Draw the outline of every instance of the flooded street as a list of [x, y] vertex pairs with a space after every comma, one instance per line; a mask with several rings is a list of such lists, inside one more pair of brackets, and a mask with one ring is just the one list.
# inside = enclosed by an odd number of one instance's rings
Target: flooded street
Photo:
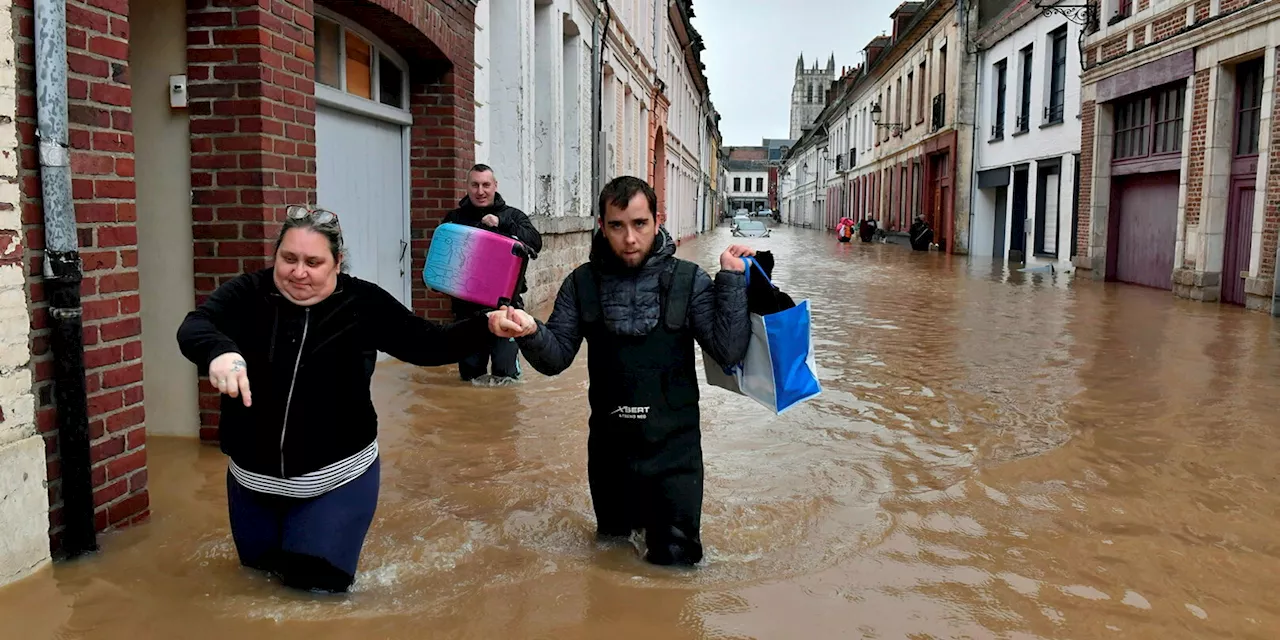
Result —
[[[708, 476], [702, 529], [708, 560], [691, 573], [647, 567], [632, 549], [597, 547], [586, 481], [586, 357], [558, 379], [532, 373], [517, 387], [475, 388], [457, 381], [454, 366], [429, 371], [392, 363], [379, 366], [374, 389], [381, 421], [383, 491], [353, 595], [340, 599], [294, 594], [238, 566], [226, 521], [225, 459], [212, 447], [154, 437], [149, 444], [152, 521], [102, 538], [103, 552], [87, 560], [59, 565], [0, 593], [0, 636], [17, 639], [260, 638], [609, 638], [1276, 638], [1280, 633], [1280, 441], [1280, 328], [1270, 316], [1173, 299], [1167, 292], [1017, 271], [892, 245], [841, 245], [816, 232], [783, 228], [750, 244], [778, 255], [775, 281], [794, 297], [812, 299], [823, 395], [782, 417], [722, 390], [703, 387], [703, 439]], [[682, 246], [680, 254], [712, 269], [729, 236], [725, 228]]]

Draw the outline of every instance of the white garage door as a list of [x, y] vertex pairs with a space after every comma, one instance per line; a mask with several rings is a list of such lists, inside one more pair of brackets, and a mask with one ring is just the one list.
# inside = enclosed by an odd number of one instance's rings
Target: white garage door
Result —
[[318, 206], [338, 213], [346, 242], [352, 276], [378, 284], [407, 306], [409, 302], [408, 203], [405, 128], [399, 124], [325, 106], [318, 106], [316, 124]]

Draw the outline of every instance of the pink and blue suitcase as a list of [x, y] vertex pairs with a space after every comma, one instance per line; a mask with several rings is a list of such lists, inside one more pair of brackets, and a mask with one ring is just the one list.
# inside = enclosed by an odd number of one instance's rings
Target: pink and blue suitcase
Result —
[[456, 298], [491, 308], [510, 305], [516, 294], [516, 287], [525, 273], [530, 256], [528, 248], [518, 240], [492, 231], [460, 224], [448, 223], [439, 226], [433, 233], [423, 272], [424, 283], [430, 288]]

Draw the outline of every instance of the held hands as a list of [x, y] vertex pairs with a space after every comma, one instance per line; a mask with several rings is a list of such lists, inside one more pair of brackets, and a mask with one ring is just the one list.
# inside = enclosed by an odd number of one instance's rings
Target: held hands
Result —
[[233, 398], [243, 396], [243, 404], [247, 407], [251, 406], [251, 395], [245, 360], [240, 354], [232, 352], [221, 355], [212, 361], [209, 367], [209, 377], [211, 382], [220, 393], [228, 395]]
[[492, 214], [487, 214], [481, 219], [481, 223], [489, 227], [498, 227], [500, 222], [496, 216]]
[[537, 330], [536, 321], [525, 311], [511, 307], [504, 307], [487, 314], [489, 330], [495, 335], [502, 338], [515, 338], [528, 336], [534, 334]]
[[731, 245], [721, 254], [719, 259], [722, 270], [737, 272], [745, 272], [746, 268], [746, 264], [741, 258], [745, 256], [753, 256], [757, 253], [754, 249], [745, 245], [736, 245]]

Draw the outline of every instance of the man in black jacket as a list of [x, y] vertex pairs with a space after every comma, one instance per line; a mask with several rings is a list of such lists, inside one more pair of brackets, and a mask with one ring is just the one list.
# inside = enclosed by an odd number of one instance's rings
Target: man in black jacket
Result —
[[720, 256], [721, 269], [714, 280], [696, 264], [675, 258], [675, 243], [658, 222], [656, 193], [646, 182], [626, 175], [609, 183], [599, 197], [600, 231], [594, 236], [589, 263], [576, 269], [562, 284], [551, 317], [527, 336], [516, 339], [528, 362], [539, 372], [553, 376], [569, 368], [584, 338], [591, 344], [588, 354], [590, 419], [588, 475], [600, 538], [629, 537], [634, 530], [644, 529], [649, 563], [691, 565], [701, 561], [700, 521], [703, 493], [703, 466], [700, 436], [699, 393], [694, 351], [695, 340], [719, 362], [739, 362], [744, 358], [751, 333], [743, 256], [755, 254], [750, 248], [734, 244]]
[[[468, 195], [462, 198], [458, 208], [448, 213], [442, 222], [461, 224], [491, 230], [506, 236], [514, 237], [530, 248], [534, 255], [542, 249], [542, 238], [525, 213], [507, 205], [497, 190], [498, 183], [490, 166], [477, 163], [468, 173]], [[518, 349], [513, 340], [495, 339], [489, 347], [462, 360], [459, 364], [459, 374], [463, 381], [471, 381], [488, 373], [490, 359], [492, 359], [492, 378], [500, 383], [516, 380], [521, 375], [517, 361]], [[451, 305], [456, 320], [462, 320], [491, 310], [466, 301], [454, 298]], [[516, 308], [523, 308], [523, 302], [520, 295], [527, 290], [525, 280], [520, 278], [512, 305]]]

